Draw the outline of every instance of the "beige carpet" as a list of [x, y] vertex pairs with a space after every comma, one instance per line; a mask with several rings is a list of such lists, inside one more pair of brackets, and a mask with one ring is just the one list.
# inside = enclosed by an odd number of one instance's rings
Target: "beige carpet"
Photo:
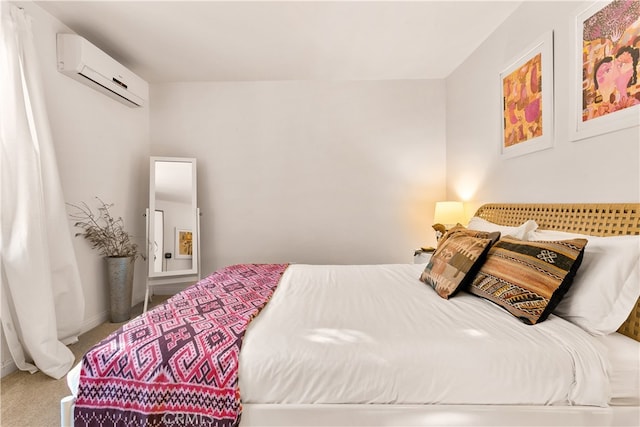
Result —
[[[10, 427], [26, 426], [31, 427], [60, 426], [60, 410], [59, 405], [60, 399], [70, 394], [65, 378], [56, 380], [40, 372], [33, 374], [22, 371], [16, 371], [2, 378], [0, 382], [0, 404], [1, 408], [0, 425]], [[85, 352], [96, 343], [121, 326], [123, 323], [105, 323], [80, 336], [78, 342], [69, 346], [76, 357], [76, 364], [80, 361]], [[162, 302], [168, 297], [158, 295], [153, 298], [152, 306]], [[132, 316], [136, 316], [142, 312], [142, 303], [133, 308]]]

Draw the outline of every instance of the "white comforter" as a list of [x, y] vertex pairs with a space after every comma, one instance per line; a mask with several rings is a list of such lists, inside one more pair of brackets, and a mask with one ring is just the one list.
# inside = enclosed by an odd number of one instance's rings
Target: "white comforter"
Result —
[[[239, 367], [240, 394], [244, 403], [351, 403], [581, 405], [607, 406], [611, 396], [605, 345], [579, 328], [553, 315], [539, 325], [526, 325], [491, 303], [463, 292], [448, 300], [441, 299], [432, 289], [417, 279], [425, 265], [402, 265], [350, 266], [291, 265], [286, 271], [270, 302], [249, 326], [242, 345]], [[80, 363], [66, 377], [74, 396], [77, 392], [80, 368]]]
[[607, 406], [611, 395], [604, 346], [580, 328], [553, 315], [540, 325], [526, 325], [491, 303], [463, 292], [448, 300], [441, 299], [430, 287], [417, 280], [424, 265], [400, 265], [354, 266], [293, 265], [288, 268], [271, 300], [249, 327], [241, 349], [239, 378], [242, 400], [246, 403], [395, 403], [581, 405]]

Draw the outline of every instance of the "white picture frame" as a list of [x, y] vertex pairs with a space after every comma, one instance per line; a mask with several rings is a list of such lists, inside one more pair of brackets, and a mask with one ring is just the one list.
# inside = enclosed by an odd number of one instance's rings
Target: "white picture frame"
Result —
[[[571, 141], [578, 141], [604, 134], [640, 125], [640, 98], [637, 99], [637, 105], [625, 107], [630, 101], [614, 101], [611, 108], [605, 108], [606, 92], [600, 93], [596, 87], [597, 71], [601, 63], [608, 59], [615, 62], [617, 53], [629, 43], [632, 48], [640, 50], [640, 41], [633, 45], [634, 41], [640, 36], [640, 18], [634, 21], [630, 13], [628, 19], [608, 19], [606, 15], [613, 10], [608, 8], [625, 8], [625, 3], [614, 1], [605, 2], [599, 1], [594, 3], [577, 15], [575, 20], [573, 57], [574, 63], [572, 85], [572, 116], [569, 136]], [[638, 75], [632, 89], [634, 97], [640, 97], [640, 75]], [[609, 96], [610, 100], [622, 96], [616, 87], [615, 94]], [[596, 37], [591, 35], [595, 31], [600, 31]], [[627, 89], [625, 96], [630, 96]], [[601, 26], [594, 30], [597, 24]], [[618, 108], [616, 111], [606, 112]], [[605, 21], [604, 25], [598, 24]], [[602, 103], [598, 108], [598, 103]], [[602, 109], [602, 113], [597, 110]]]
[[500, 153], [502, 158], [511, 158], [554, 147], [554, 98], [553, 31], [548, 31], [541, 36], [519, 55], [508, 64], [499, 74], [500, 94], [500, 108], [501, 128]]

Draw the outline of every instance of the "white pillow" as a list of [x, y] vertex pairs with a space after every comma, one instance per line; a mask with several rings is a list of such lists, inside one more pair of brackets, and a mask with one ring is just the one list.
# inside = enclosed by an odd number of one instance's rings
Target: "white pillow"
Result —
[[555, 314], [572, 322], [594, 335], [603, 335], [615, 332], [626, 319], [640, 296], [640, 236], [621, 236], [601, 237], [544, 230], [532, 232], [532, 240], [563, 240], [580, 237], [588, 239], [582, 263], [577, 272], [572, 285], [554, 311]]
[[490, 222], [479, 217], [473, 216], [469, 222], [467, 228], [474, 230], [490, 232], [500, 232], [502, 236], [511, 236], [523, 240], [530, 240], [528, 235], [539, 227], [534, 220], [529, 220], [517, 227], [500, 225]]

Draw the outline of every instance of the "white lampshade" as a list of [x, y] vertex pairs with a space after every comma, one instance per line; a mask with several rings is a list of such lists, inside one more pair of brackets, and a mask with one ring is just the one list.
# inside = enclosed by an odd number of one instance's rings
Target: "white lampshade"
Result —
[[459, 223], [464, 224], [466, 221], [463, 203], [454, 201], [443, 201], [439, 202], [436, 202], [434, 218], [434, 223], [439, 223], [448, 226], [453, 226]]

